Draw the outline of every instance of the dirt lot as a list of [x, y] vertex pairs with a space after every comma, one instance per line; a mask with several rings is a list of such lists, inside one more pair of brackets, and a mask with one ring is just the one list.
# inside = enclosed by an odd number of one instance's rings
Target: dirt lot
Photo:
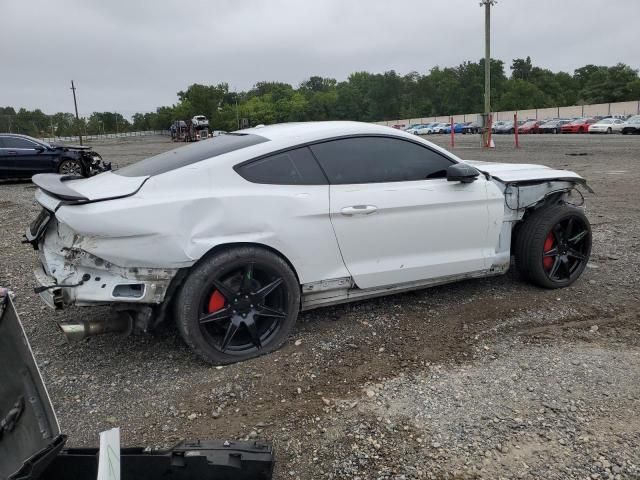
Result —
[[[38, 210], [33, 200], [34, 189], [27, 183], [0, 183], [0, 282], [14, 291], [18, 309], [42, 369], [63, 428], [73, 446], [96, 444], [98, 431], [120, 425], [125, 445], [169, 446], [181, 438], [266, 438], [274, 442], [277, 458], [276, 479], [548, 478], [640, 478], [640, 227], [640, 136], [522, 136], [523, 149], [513, 150], [511, 137], [497, 137], [497, 150], [483, 151], [476, 136], [459, 136], [455, 152], [463, 158], [538, 163], [574, 170], [586, 177], [598, 195], [586, 195], [588, 214], [593, 224], [594, 245], [591, 263], [576, 286], [560, 291], [540, 290], [521, 281], [514, 269], [504, 277], [472, 281], [302, 314], [297, 328], [285, 348], [267, 357], [219, 369], [197, 361], [171, 328], [149, 337], [104, 336], [69, 345], [55, 326], [54, 320], [102, 317], [111, 313], [103, 308], [50, 312], [33, 293], [31, 269], [36, 257], [30, 247], [20, 244], [22, 232]], [[175, 147], [166, 138], [154, 137], [94, 145], [105, 158], [121, 165]], [[446, 146], [447, 136], [434, 139]]]

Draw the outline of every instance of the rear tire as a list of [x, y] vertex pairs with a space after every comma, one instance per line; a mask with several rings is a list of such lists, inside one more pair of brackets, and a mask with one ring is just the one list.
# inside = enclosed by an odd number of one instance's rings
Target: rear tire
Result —
[[277, 255], [265, 249], [247, 246], [232, 248], [212, 255], [194, 267], [184, 283], [176, 299], [175, 314], [177, 327], [186, 344], [199, 356], [207, 362], [215, 364], [228, 364], [242, 361], [272, 352], [282, 346], [295, 324], [300, 309], [300, 288], [298, 280], [286, 261]]
[[557, 204], [540, 208], [532, 213], [524, 222], [518, 231], [515, 241], [515, 257], [518, 270], [530, 282], [538, 286], [551, 289], [566, 287], [575, 282], [583, 272], [589, 259], [592, 243], [592, 237], [590, 223], [581, 209], [564, 204]]

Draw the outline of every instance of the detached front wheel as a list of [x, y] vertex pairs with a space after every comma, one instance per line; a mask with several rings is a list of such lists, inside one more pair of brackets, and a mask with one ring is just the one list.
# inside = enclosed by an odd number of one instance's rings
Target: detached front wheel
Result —
[[516, 264], [521, 274], [533, 283], [541, 287], [554, 289], [568, 286], [575, 282], [585, 269], [591, 252], [592, 238], [590, 223], [581, 209], [564, 204], [560, 204], [541, 208], [530, 215], [524, 222], [517, 234], [515, 246]]
[[253, 247], [238, 247], [212, 255], [194, 268], [182, 287], [176, 302], [176, 321], [178, 329], [186, 343], [205, 361], [216, 364], [227, 364], [245, 360], [274, 351], [284, 343], [298, 316], [300, 300], [300, 287], [297, 279], [286, 261], [270, 251]]

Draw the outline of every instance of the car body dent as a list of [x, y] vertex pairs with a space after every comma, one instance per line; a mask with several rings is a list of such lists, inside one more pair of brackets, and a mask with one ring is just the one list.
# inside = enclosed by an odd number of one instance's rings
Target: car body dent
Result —
[[[177, 269], [163, 268], [121, 267], [91, 253], [101, 247], [100, 240], [94, 237], [84, 237], [53, 218], [40, 244], [39, 252], [42, 268], [36, 275], [44, 285], [54, 287], [52, 292], [44, 291], [42, 296], [49, 305], [59, 307], [75, 304], [79, 306], [117, 301], [156, 304], [162, 303], [170, 282], [177, 273]], [[124, 285], [137, 285], [137, 294], [128, 296], [115, 295], [116, 287]], [[70, 285], [77, 285], [71, 288], [66, 288]]]

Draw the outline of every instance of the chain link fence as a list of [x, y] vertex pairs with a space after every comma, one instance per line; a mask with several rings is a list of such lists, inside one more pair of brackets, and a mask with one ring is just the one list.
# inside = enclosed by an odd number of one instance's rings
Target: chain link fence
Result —
[[[106, 139], [111, 139], [133, 137], [138, 137], [156, 135], [170, 135], [170, 130], [149, 130], [147, 131], [126, 132], [116, 133], [111, 133], [88, 135], [82, 135], [82, 140], [93, 140], [98, 141]], [[55, 137], [38, 137], [43, 141], [50, 143], [63, 142], [79, 142], [79, 136], [57, 136]]]

